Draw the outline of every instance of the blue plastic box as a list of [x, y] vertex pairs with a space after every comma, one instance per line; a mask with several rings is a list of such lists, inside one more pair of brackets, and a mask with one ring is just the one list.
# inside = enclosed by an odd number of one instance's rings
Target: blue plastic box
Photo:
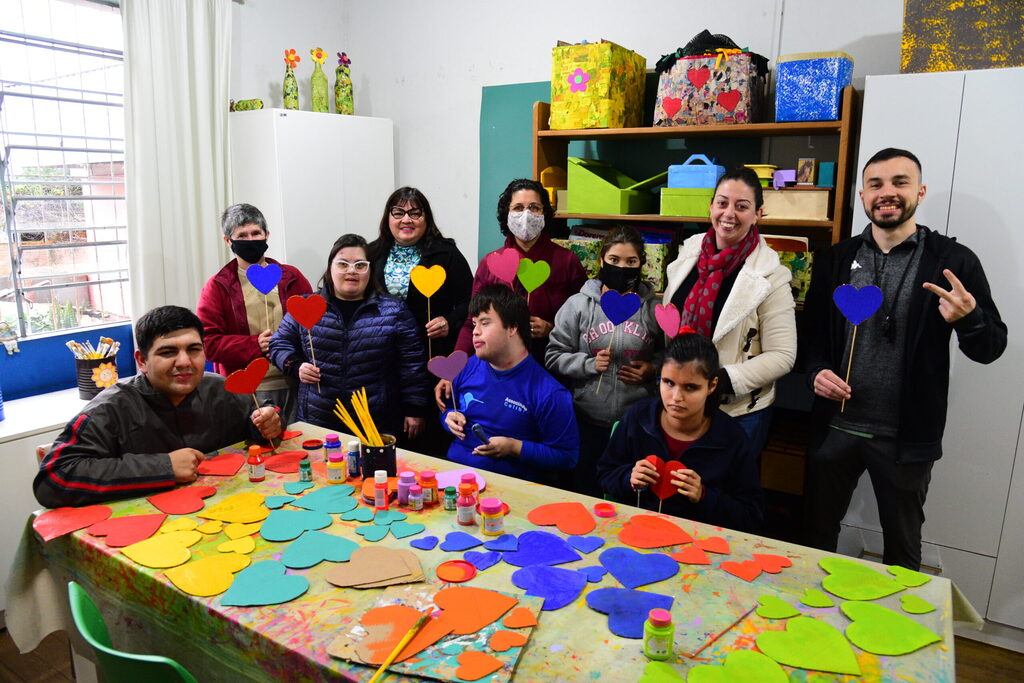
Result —
[[776, 63], [776, 122], [838, 120], [840, 116], [840, 101], [843, 88], [852, 83], [853, 59], [844, 52], [803, 53], [780, 56]]
[[693, 154], [681, 165], [670, 165], [668, 169], [668, 188], [686, 188], [713, 189], [726, 170], [723, 166], [714, 164], [708, 157], [702, 154]]

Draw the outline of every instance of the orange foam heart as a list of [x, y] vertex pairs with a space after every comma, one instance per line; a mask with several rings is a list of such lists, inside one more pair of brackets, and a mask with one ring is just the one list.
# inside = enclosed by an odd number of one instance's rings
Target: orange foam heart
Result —
[[287, 311], [298, 323], [307, 329], [310, 329], [320, 321], [326, 311], [327, 304], [325, 299], [321, 296], [317, 294], [313, 294], [305, 298], [299, 295], [294, 295], [289, 298], [286, 305]]
[[[379, 665], [383, 663], [399, 642], [408, 632], [422, 615], [420, 611], [405, 605], [391, 605], [371, 609], [362, 616], [361, 623], [366, 628], [391, 626], [391, 628], [383, 638], [366, 643], [365, 647], [371, 651], [370, 663]], [[437, 619], [432, 617], [421, 629], [410, 643], [399, 654], [395, 662], [402, 661], [417, 654], [448, 634], [436, 626]]]
[[520, 647], [526, 644], [528, 640], [526, 635], [513, 631], [499, 630], [494, 633], [490, 639], [488, 644], [491, 649], [498, 652], [505, 652], [514, 647]]
[[231, 373], [224, 382], [224, 387], [228, 392], [245, 395], [252, 394], [256, 391], [268, 371], [270, 364], [268, 359], [264, 357], [255, 358], [246, 368]]
[[776, 574], [780, 572], [784, 568], [792, 566], [792, 562], [788, 557], [772, 554], [762, 554], [754, 553], [752, 556], [754, 561], [758, 563], [763, 571], [767, 573]]
[[503, 662], [489, 654], [477, 651], [463, 651], [457, 658], [459, 665], [455, 672], [457, 678], [469, 681], [476, 681], [503, 668]]
[[561, 532], [572, 535], [584, 535], [594, 530], [596, 523], [586, 506], [577, 501], [545, 504], [537, 507], [528, 512], [528, 520], [532, 523], [539, 526], [555, 525]]
[[636, 548], [647, 549], [664, 547], [692, 542], [693, 538], [677, 525], [666, 519], [650, 515], [635, 515], [625, 523], [618, 535], [619, 540], [625, 544]]
[[412, 283], [423, 296], [428, 298], [437, 292], [444, 283], [446, 279], [446, 272], [443, 266], [439, 265], [435, 265], [428, 268], [421, 265], [416, 265], [412, 270], [410, 274], [410, 279]]
[[444, 611], [439, 619], [452, 626], [451, 632], [458, 635], [468, 635], [476, 632], [500, 618], [519, 603], [516, 598], [490, 590], [466, 586], [455, 586], [440, 590], [434, 597], [434, 604]]
[[509, 613], [501, 623], [507, 628], [522, 628], [536, 626], [538, 623], [536, 617], [528, 608], [522, 607], [517, 607]]
[[708, 537], [703, 539], [698, 539], [694, 541], [695, 545], [705, 551], [721, 554], [730, 554], [730, 547], [727, 541], [720, 537]]
[[682, 550], [672, 554], [671, 557], [681, 563], [699, 565], [711, 565], [711, 560], [704, 550], [694, 545], [689, 545]]
[[722, 562], [719, 566], [719, 568], [748, 582], [756, 578], [762, 571], [761, 567], [755, 560], [748, 560], [741, 562], [730, 561]]

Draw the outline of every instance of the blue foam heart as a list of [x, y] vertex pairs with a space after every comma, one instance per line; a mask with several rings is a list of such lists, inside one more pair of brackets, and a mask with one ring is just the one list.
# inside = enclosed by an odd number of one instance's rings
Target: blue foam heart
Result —
[[265, 267], [258, 264], [250, 265], [246, 270], [246, 276], [250, 283], [260, 292], [265, 295], [269, 293], [277, 286], [281, 279], [282, 275], [282, 269], [278, 264], [268, 263]]
[[635, 293], [620, 294], [619, 292], [610, 289], [601, 296], [600, 304], [603, 311], [613, 325], [617, 325], [627, 320], [631, 317], [640, 309], [642, 302], [639, 296]]
[[439, 539], [435, 536], [430, 535], [417, 539], [410, 542], [410, 546], [422, 550], [432, 550], [437, 544]]
[[298, 597], [308, 590], [310, 582], [302, 575], [287, 575], [285, 565], [275, 561], [264, 561], [252, 565], [244, 569], [236, 575], [230, 587], [221, 598], [221, 605], [226, 606], [259, 606], [284, 603]]
[[514, 566], [523, 567], [534, 565], [556, 565], [581, 559], [579, 554], [562, 538], [554, 534], [543, 531], [529, 531], [520, 535], [518, 539], [518, 550], [514, 552], [505, 552], [502, 557], [505, 562]]
[[483, 571], [497, 564], [501, 559], [501, 553], [494, 551], [481, 552], [477, 551], [468, 551], [463, 555], [463, 559], [472, 564], [476, 567], [478, 571]]
[[332, 518], [327, 514], [319, 511], [293, 510], [272, 510], [260, 529], [261, 536], [267, 541], [278, 542], [290, 541], [298, 537], [305, 531], [325, 528], [333, 522]]
[[350, 495], [354, 490], [353, 486], [344, 484], [326, 486], [304, 495], [291, 504], [295, 507], [331, 514], [344, 513], [357, 507], [359, 501]]
[[606, 568], [599, 566], [590, 566], [579, 568], [577, 571], [581, 572], [586, 575], [588, 581], [592, 583], [600, 582], [607, 572]]
[[592, 609], [608, 615], [608, 625], [611, 632], [620, 637], [638, 639], [643, 637], [644, 623], [652, 609], [659, 609], [671, 610], [674, 598], [667, 595], [614, 587], [592, 590], [586, 597], [587, 605]]
[[516, 536], [512, 534], [505, 534], [494, 539], [485, 542], [484, 547], [489, 550], [502, 552], [511, 551], [516, 551], [518, 548], [518, 540]]
[[570, 536], [567, 540], [570, 545], [577, 550], [583, 553], [588, 554], [602, 547], [605, 543], [605, 539], [597, 536]]
[[367, 541], [374, 542], [380, 541], [388, 535], [390, 531], [389, 527], [372, 524], [356, 527], [356, 533], [365, 538]]
[[281, 557], [281, 562], [289, 568], [295, 569], [311, 567], [323, 561], [344, 562], [349, 560], [352, 552], [361, 546], [351, 540], [318, 531], [307, 531], [287, 547]]
[[659, 553], [641, 553], [630, 548], [617, 547], [608, 549], [602, 552], [599, 557], [600, 563], [621, 583], [628, 588], [634, 588], [670, 578], [679, 572], [679, 563], [670, 556]]
[[284, 484], [285, 493], [297, 495], [308, 489], [313, 488], [314, 484], [311, 482], [288, 482]]
[[458, 531], [447, 533], [444, 541], [439, 548], [444, 551], [454, 552], [463, 551], [481, 545], [483, 542], [472, 535]]
[[406, 520], [407, 516], [405, 513], [399, 511], [389, 510], [380, 510], [375, 513], [373, 520], [376, 525], [387, 526], [393, 522]]
[[858, 289], [852, 285], [845, 284], [836, 288], [833, 294], [833, 299], [838, 309], [849, 321], [854, 326], [858, 325], [876, 312], [883, 303], [883, 293], [877, 286], [868, 285]]
[[264, 503], [268, 509], [278, 509], [287, 504], [295, 500], [295, 497], [290, 495], [272, 495], [265, 498]]
[[410, 523], [401, 520], [393, 522], [385, 528], [389, 529], [395, 538], [400, 539], [418, 534], [425, 530], [425, 525], [418, 523]]
[[580, 594], [587, 583], [587, 577], [578, 571], [539, 565], [533, 565], [519, 569], [512, 574], [512, 581], [516, 586], [525, 590], [527, 595], [544, 598], [542, 610], [547, 611], [557, 610], [573, 602]]
[[374, 511], [368, 508], [357, 508], [341, 514], [340, 519], [344, 521], [350, 521], [369, 522], [374, 519]]

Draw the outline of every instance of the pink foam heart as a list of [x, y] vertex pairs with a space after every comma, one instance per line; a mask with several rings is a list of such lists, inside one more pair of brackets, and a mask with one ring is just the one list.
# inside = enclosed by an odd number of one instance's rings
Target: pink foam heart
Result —
[[491, 273], [499, 279], [506, 282], [511, 286], [517, 276], [520, 258], [520, 254], [514, 248], [504, 248], [503, 250], [493, 252], [487, 256], [488, 267]]
[[674, 304], [670, 303], [666, 305], [658, 304], [655, 307], [655, 317], [659, 326], [670, 339], [675, 337], [679, 333], [681, 318], [680, 313]]

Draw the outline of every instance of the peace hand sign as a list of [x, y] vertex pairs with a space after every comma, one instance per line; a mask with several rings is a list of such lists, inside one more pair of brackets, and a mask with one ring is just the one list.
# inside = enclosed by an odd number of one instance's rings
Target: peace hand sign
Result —
[[964, 287], [961, 281], [948, 269], [944, 269], [943, 273], [953, 289], [947, 291], [936, 285], [928, 282], [923, 283], [924, 288], [939, 297], [939, 312], [947, 323], [952, 323], [962, 318], [975, 309], [976, 305], [976, 299]]

